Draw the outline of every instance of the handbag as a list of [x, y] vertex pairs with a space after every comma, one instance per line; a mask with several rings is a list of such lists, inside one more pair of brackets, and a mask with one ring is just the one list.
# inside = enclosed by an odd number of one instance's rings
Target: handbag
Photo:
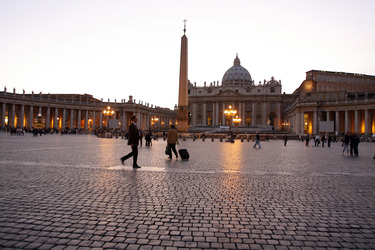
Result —
[[171, 155], [171, 149], [168, 144], [165, 149], [165, 154], [167, 155]]

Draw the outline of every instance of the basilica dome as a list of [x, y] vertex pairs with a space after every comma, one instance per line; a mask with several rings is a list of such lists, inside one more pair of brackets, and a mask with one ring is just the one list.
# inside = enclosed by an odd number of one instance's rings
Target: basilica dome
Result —
[[236, 58], [234, 60], [234, 64], [231, 68], [227, 70], [223, 77], [222, 81], [222, 85], [224, 86], [235, 85], [249, 85], [253, 84], [252, 79], [250, 74], [245, 68], [240, 65], [240, 61], [237, 54], [236, 54]]

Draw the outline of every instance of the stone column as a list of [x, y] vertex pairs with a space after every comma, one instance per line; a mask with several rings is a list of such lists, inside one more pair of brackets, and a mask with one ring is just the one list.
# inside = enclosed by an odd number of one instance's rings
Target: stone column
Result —
[[330, 121], [330, 111], [326, 111], [326, 115], [327, 117], [326, 121]]
[[237, 114], [240, 119], [241, 117], [241, 122], [237, 125], [240, 126], [242, 125], [242, 109], [243, 111], [242, 107], [242, 103], [240, 101], [239, 103], [239, 107], [238, 114]]
[[67, 109], [63, 108], [63, 113], [61, 125], [61, 128], [64, 129], [66, 128], [66, 110]]
[[222, 103], [222, 108], [223, 112], [222, 117], [222, 125], [225, 126], [226, 126], [226, 117], [224, 113], [225, 107], [225, 103], [226, 102]]
[[100, 123], [99, 126], [101, 130], [103, 127], [103, 114], [101, 110], [100, 115]]
[[263, 109], [262, 115], [263, 119], [261, 120], [263, 120], [263, 124], [262, 124], [263, 126], [267, 125], [268, 118], [267, 113], [267, 104], [265, 101], [263, 104], [262, 110]]
[[280, 103], [277, 103], [277, 120], [276, 129], [279, 130], [281, 129], [281, 107]]
[[253, 100], [252, 105], [252, 121], [251, 122], [252, 126], [255, 126], [256, 116], [255, 103]]
[[313, 120], [313, 133], [316, 134], [318, 133], [318, 118], [317, 111], [314, 111]]
[[50, 127], [50, 107], [47, 107], [46, 114], [46, 129], [49, 129]]
[[192, 120], [191, 122], [193, 127], [195, 127], [197, 125], [196, 122], [197, 114], [196, 107], [196, 103], [193, 103], [192, 106]]
[[359, 132], [359, 123], [358, 110], [355, 110], [354, 119], [354, 132], [357, 133]]
[[340, 134], [340, 122], [339, 115], [339, 111], [335, 111], [335, 126], [336, 134], [337, 136], [339, 132]]
[[304, 131], [305, 127], [304, 114], [304, 112], [301, 112], [300, 115], [300, 133], [304, 134], [305, 130]]
[[29, 119], [29, 128], [31, 129], [33, 126], [33, 106], [30, 106]]
[[122, 113], [122, 127], [121, 128], [124, 132], [126, 129], [126, 120], [125, 119], [126, 113], [124, 110]]
[[54, 124], [54, 128], [57, 129], [58, 129], [58, 118], [57, 120], [58, 116], [58, 108], [55, 108]]
[[15, 125], [15, 104], [12, 104], [11, 114], [10, 123], [10, 127], [14, 127]]
[[1, 128], [5, 129], [3, 128], [5, 128], [5, 124], [6, 110], [6, 103], [2, 103], [2, 107], [1, 122]]
[[77, 129], [80, 130], [81, 128], [81, 109], [78, 110], [77, 125]]
[[363, 112], [365, 112], [365, 133], [366, 135], [370, 133], [369, 128], [369, 110], [367, 109]]
[[300, 134], [301, 132], [301, 127], [300, 129], [301, 124], [300, 119], [301, 117], [299, 113], [298, 112], [293, 116], [295, 116], [294, 127], [294, 131], [296, 134]]
[[201, 125], [206, 126], [207, 125], [207, 121], [206, 110], [206, 102], [204, 102], [203, 105], [203, 124]]
[[72, 108], [70, 111], [70, 129], [73, 130], [74, 128], [74, 111]]
[[23, 129], [25, 125], [24, 122], [25, 118], [24, 120], [25, 108], [25, 106], [23, 105], [21, 105], [21, 113], [20, 118], [22, 118], [17, 120], [20, 120], [20, 128], [21, 128]]
[[344, 126], [345, 124], [345, 129], [344, 133], [350, 132], [349, 131], [349, 119], [348, 115], [349, 117], [349, 113], [346, 109], [345, 114], [345, 122]]
[[85, 115], [85, 125], [84, 123], [85, 128], [83, 128], [87, 131], [88, 130], [88, 126], [89, 112], [90, 111], [86, 110]]
[[96, 112], [94, 108], [93, 112], [92, 125], [92, 129], [95, 130], [96, 128]]
[[215, 125], [218, 126], [219, 126], [219, 119], [220, 121], [219, 116], [219, 103], [217, 102], [215, 103], [216, 109], [216, 116]]
[[39, 115], [43, 115], [42, 112], [42, 107], [39, 107], [38, 111], [38, 115], [41, 114]]

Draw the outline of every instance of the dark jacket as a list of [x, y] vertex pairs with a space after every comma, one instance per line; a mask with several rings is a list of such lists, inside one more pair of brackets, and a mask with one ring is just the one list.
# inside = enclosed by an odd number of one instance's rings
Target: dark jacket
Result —
[[135, 144], [133, 145], [137, 146], [139, 142], [139, 132], [135, 124], [132, 122], [129, 127], [129, 132], [128, 145]]

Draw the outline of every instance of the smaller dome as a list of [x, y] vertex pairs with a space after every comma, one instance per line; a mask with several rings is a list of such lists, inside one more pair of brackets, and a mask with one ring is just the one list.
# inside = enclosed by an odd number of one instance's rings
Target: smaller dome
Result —
[[240, 65], [240, 60], [236, 54], [236, 58], [234, 60], [234, 64], [231, 68], [227, 70], [223, 77], [223, 78], [222, 82], [223, 86], [236, 85], [251, 85], [252, 83], [252, 79], [250, 74], [245, 68]]
[[275, 80], [275, 79], [272, 75], [271, 80], [270, 80], [265, 84], [268, 85], [281, 85], [281, 81], [279, 81]]

